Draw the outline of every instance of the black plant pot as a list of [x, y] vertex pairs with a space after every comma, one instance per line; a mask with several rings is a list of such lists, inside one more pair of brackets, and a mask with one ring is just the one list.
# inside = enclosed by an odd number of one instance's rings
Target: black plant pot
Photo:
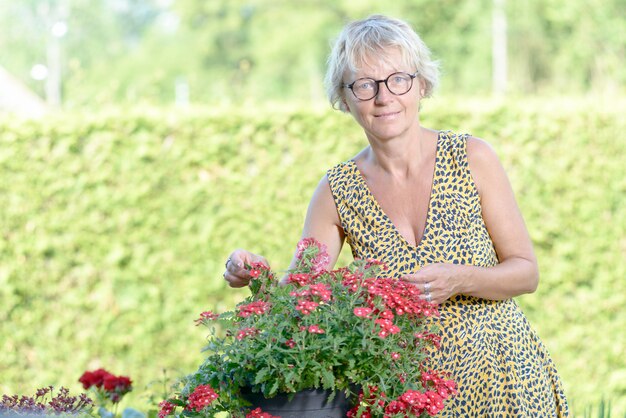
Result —
[[269, 399], [265, 398], [262, 393], [254, 393], [242, 391], [242, 396], [253, 405], [253, 409], [260, 407], [263, 411], [282, 418], [344, 418], [350, 407], [350, 403], [344, 392], [337, 392], [335, 397], [329, 403], [328, 400], [333, 391], [320, 389], [311, 389], [302, 391], [295, 393], [291, 401], [288, 394], [278, 394], [274, 397]]

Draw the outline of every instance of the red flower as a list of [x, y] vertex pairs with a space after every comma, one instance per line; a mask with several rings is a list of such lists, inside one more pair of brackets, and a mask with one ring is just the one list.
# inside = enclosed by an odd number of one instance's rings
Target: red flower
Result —
[[199, 318], [195, 320], [196, 326], [203, 324], [210, 320], [215, 320], [219, 318], [219, 315], [210, 311], [206, 311], [201, 313]]
[[309, 334], [310, 333], [323, 334], [326, 332], [322, 329], [318, 327], [320, 326], [316, 325], [311, 325], [308, 329]]
[[262, 301], [256, 301], [239, 307], [239, 311], [237, 315], [241, 317], [245, 318], [253, 314], [260, 315], [264, 313], [269, 309], [270, 305], [269, 303]]
[[329, 286], [323, 283], [319, 283], [310, 286], [310, 294], [314, 296], [319, 296], [322, 301], [330, 301], [332, 295], [332, 291], [330, 290]]
[[251, 263], [250, 268], [248, 272], [252, 279], [256, 279], [260, 276], [262, 272], [270, 272], [271, 274], [269, 267], [262, 263]]
[[303, 315], [308, 315], [313, 311], [319, 306], [319, 303], [305, 300], [298, 300], [298, 305], [296, 306], [296, 310], [300, 311]]
[[246, 415], [246, 418], [279, 418], [281, 417], [271, 415], [271, 414], [263, 412], [261, 408], [257, 408]]
[[300, 286], [305, 286], [309, 284], [310, 284], [312, 275], [305, 273], [300, 273], [298, 274], [290, 274], [288, 277], [287, 282], [290, 283], [296, 283]]
[[[351, 418], [356, 418], [359, 407], [359, 404], [351, 409], [347, 412], [346, 417]], [[371, 418], [371, 413], [368, 407], [360, 416], [360, 418]]]
[[187, 409], [190, 410], [194, 410], [198, 412], [204, 408], [209, 405], [218, 398], [217, 394], [210, 385], [200, 385], [195, 388], [193, 393], [189, 395]]
[[301, 260], [305, 251], [306, 251], [310, 248], [314, 248], [317, 253], [311, 261], [310, 269], [315, 274], [323, 272], [326, 269], [330, 262], [330, 258], [327, 251], [327, 247], [313, 238], [304, 238], [298, 242], [297, 246], [296, 257], [297, 260]]
[[105, 370], [101, 368], [94, 371], [88, 371], [84, 372], [82, 376], [79, 378], [79, 382], [83, 384], [83, 389], [88, 389], [94, 386], [98, 388], [101, 388], [103, 384], [105, 378], [113, 375]]
[[285, 344], [287, 346], [290, 348], [294, 348], [296, 345], [295, 341], [292, 339], [290, 339], [286, 341]]
[[124, 395], [132, 390], [132, 382], [130, 378], [125, 376], [116, 376], [103, 369], [98, 369], [92, 372], [86, 371], [78, 380], [83, 384], [83, 388], [86, 389], [93, 387], [100, 391], [104, 391], [103, 395], [115, 403], [119, 402]]
[[118, 376], [110, 375], [105, 377], [103, 382], [103, 386], [106, 391], [112, 392], [116, 392], [122, 395], [128, 392], [132, 389], [132, 382], [130, 378], [125, 376]]
[[396, 414], [404, 412], [407, 410], [407, 405], [403, 402], [399, 400], [394, 400], [389, 403], [385, 409], [385, 413], [388, 414]]
[[356, 307], [358, 308], [354, 308], [353, 313], [358, 317], [367, 317], [372, 311], [372, 309], [367, 307]]
[[249, 328], [244, 328], [239, 331], [236, 337], [237, 340], [242, 340], [245, 338], [249, 337], [253, 337], [259, 334], [261, 332], [257, 329], [252, 327], [247, 327]]
[[165, 400], [159, 403], [159, 405], [160, 409], [158, 414], [158, 418], [164, 418], [169, 415], [172, 415], [173, 412], [176, 407], [177, 406]]

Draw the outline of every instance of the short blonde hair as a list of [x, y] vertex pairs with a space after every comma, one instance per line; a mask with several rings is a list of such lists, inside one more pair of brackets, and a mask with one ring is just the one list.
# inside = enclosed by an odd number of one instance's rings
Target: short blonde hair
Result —
[[325, 80], [325, 85], [328, 98], [334, 108], [347, 111], [343, 101], [345, 92], [343, 76], [347, 70], [355, 72], [372, 54], [378, 54], [383, 61], [387, 59], [385, 51], [392, 47], [400, 48], [404, 63], [418, 72], [418, 78], [424, 82], [425, 88], [424, 97], [430, 97], [438, 84], [439, 78], [439, 64], [432, 60], [430, 50], [408, 23], [402, 20], [379, 15], [373, 15], [361, 20], [355, 21], [346, 25], [338, 37], [328, 59]]

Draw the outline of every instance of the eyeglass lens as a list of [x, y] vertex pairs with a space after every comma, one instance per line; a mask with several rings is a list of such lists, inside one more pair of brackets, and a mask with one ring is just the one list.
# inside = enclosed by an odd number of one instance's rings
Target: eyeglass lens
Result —
[[352, 87], [352, 91], [357, 98], [361, 100], [368, 100], [374, 97], [378, 94], [380, 83], [385, 83], [390, 92], [396, 95], [401, 95], [407, 93], [412, 86], [413, 78], [407, 73], [398, 72], [390, 75], [384, 80], [376, 80], [369, 78], [363, 78], [355, 81]]

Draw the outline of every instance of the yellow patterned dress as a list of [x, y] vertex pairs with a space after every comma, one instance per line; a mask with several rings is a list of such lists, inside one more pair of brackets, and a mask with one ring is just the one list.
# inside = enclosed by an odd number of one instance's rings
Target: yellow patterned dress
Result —
[[[459, 393], [438, 416], [448, 417], [569, 417], [568, 406], [557, 371], [545, 347], [514, 300], [494, 301], [458, 294], [440, 306], [441, 317], [432, 321], [438, 321], [441, 329], [441, 348], [433, 357], [433, 368], [449, 372], [458, 385]], [[439, 132], [434, 177], [423, 238], [416, 247], [408, 243], [383, 211], [368, 188], [354, 161], [350, 160], [333, 167], [327, 174], [342, 226], [355, 258], [374, 258], [387, 263], [392, 278], [415, 272], [425, 265], [433, 263], [453, 263], [490, 267], [498, 263], [495, 250], [482, 218], [479, 195], [469, 171], [466, 150], [467, 135], [457, 135], [451, 132]]]

